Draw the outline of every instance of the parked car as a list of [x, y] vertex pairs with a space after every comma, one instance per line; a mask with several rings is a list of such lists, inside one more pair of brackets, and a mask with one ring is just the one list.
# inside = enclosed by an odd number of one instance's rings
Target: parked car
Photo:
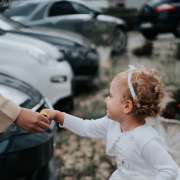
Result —
[[13, 33], [18, 34], [26, 35], [32, 37], [45, 41], [52, 44], [57, 47], [60, 52], [64, 54], [64, 58], [69, 62], [73, 70], [74, 74], [74, 80], [76, 85], [81, 85], [91, 84], [98, 78], [99, 70], [99, 55], [94, 44], [87, 39], [82, 36], [75, 33], [70, 32], [61, 30], [56, 30], [48, 28], [38, 27], [27, 27], [8, 18], [4, 16], [0, 15], [0, 29], [4, 30], [4, 31]]
[[[55, 173], [51, 170], [55, 167], [52, 167], [53, 161], [53, 138], [56, 131], [56, 127], [54, 121], [52, 121], [49, 129], [42, 133], [29, 133], [13, 124], [3, 133], [0, 134], [0, 170], [1, 168], [0, 179], [3, 180], [55, 180], [55, 177], [51, 176]], [[22, 107], [31, 109], [38, 112], [45, 108], [49, 108], [52, 109], [52, 106], [49, 101], [42, 96], [41, 93], [26, 83], [6, 74], [0, 73], [0, 94], [8, 98], [18, 105]]]
[[112, 54], [121, 53], [126, 49], [127, 42], [126, 23], [121, 19], [106, 15], [101, 14], [100, 12], [87, 7], [83, 1], [73, 0], [47, 0], [49, 1], [37, 2], [29, 3], [15, 8], [11, 8], [5, 11], [5, 15], [14, 19], [27, 25], [36, 26], [51, 27], [59, 29], [63, 29], [79, 33], [92, 40], [97, 44], [106, 45], [112, 45]]
[[139, 13], [138, 20], [138, 25], [139, 29], [146, 38], [150, 39], [154, 39], [158, 34], [165, 33], [173, 33], [176, 37], [180, 37], [180, 1], [178, 0], [151, 0], [142, 7]]
[[[57, 62], [57, 59], [54, 59], [46, 53], [40, 49], [38, 47], [35, 43], [30, 43], [31, 38], [25, 36], [3, 32], [0, 37], [0, 52], [1, 56], [0, 61], [0, 70], [15, 77], [24, 81], [30, 84], [34, 87], [38, 89], [44, 96], [48, 98], [55, 108], [60, 108], [61, 102], [63, 102], [63, 108], [67, 107], [68, 111], [73, 107], [73, 99], [72, 84], [73, 74], [70, 65], [65, 60], [61, 59], [61, 62]], [[66, 101], [66, 106], [64, 105]]]

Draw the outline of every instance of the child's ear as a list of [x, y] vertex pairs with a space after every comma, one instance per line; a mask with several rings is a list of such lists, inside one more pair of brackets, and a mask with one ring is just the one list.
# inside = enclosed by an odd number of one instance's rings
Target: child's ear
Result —
[[127, 100], [124, 104], [124, 113], [127, 114], [131, 112], [132, 112], [133, 108], [133, 104], [131, 100]]

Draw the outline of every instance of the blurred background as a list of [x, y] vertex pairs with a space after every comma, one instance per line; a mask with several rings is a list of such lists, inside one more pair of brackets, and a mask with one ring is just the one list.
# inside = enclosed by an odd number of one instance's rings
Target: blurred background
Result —
[[[108, 92], [109, 84], [115, 74], [127, 69], [129, 64], [142, 65], [156, 69], [164, 82], [166, 93], [162, 106], [162, 117], [170, 119], [180, 120], [180, 39], [180, 0], [174, 0], [53, 0], [0, 0], [0, 93], [13, 101], [20, 106], [32, 109], [34, 111], [41, 111], [44, 107], [64, 111], [88, 119], [98, 118], [105, 115], [105, 105], [104, 100]], [[31, 134], [17, 127], [13, 123], [0, 137], [0, 180], [103, 180], [107, 179], [115, 168], [115, 163], [113, 159], [109, 159], [105, 154], [104, 142], [97, 140], [92, 140], [78, 137], [70, 132], [60, 128], [52, 121], [50, 129], [43, 133]]]

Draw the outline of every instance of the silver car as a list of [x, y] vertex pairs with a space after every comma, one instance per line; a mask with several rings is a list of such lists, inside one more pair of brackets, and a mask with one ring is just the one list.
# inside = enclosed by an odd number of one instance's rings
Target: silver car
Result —
[[126, 49], [127, 43], [126, 23], [121, 19], [106, 15], [101, 14], [101, 12], [94, 10], [85, 5], [84, 1], [78, 0], [47, 0], [39, 2], [34, 0], [32, 3], [27, 3], [21, 6], [8, 9], [5, 11], [5, 15], [14, 19], [27, 25], [34, 26], [42, 26], [55, 28], [59, 29], [63, 29], [79, 33], [92, 40], [98, 45], [105, 45], [112, 46], [112, 53], [122, 53]]

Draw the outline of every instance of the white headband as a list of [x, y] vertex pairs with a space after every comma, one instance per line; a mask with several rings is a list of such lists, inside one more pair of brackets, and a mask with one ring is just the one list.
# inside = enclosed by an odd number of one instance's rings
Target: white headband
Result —
[[137, 100], [137, 97], [132, 84], [131, 81], [132, 76], [133, 72], [133, 71], [137, 69], [134, 65], [129, 65], [128, 68], [129, 66], [128, 73], [128, 87], [130, 91], [131, 95], [134, 100]]

